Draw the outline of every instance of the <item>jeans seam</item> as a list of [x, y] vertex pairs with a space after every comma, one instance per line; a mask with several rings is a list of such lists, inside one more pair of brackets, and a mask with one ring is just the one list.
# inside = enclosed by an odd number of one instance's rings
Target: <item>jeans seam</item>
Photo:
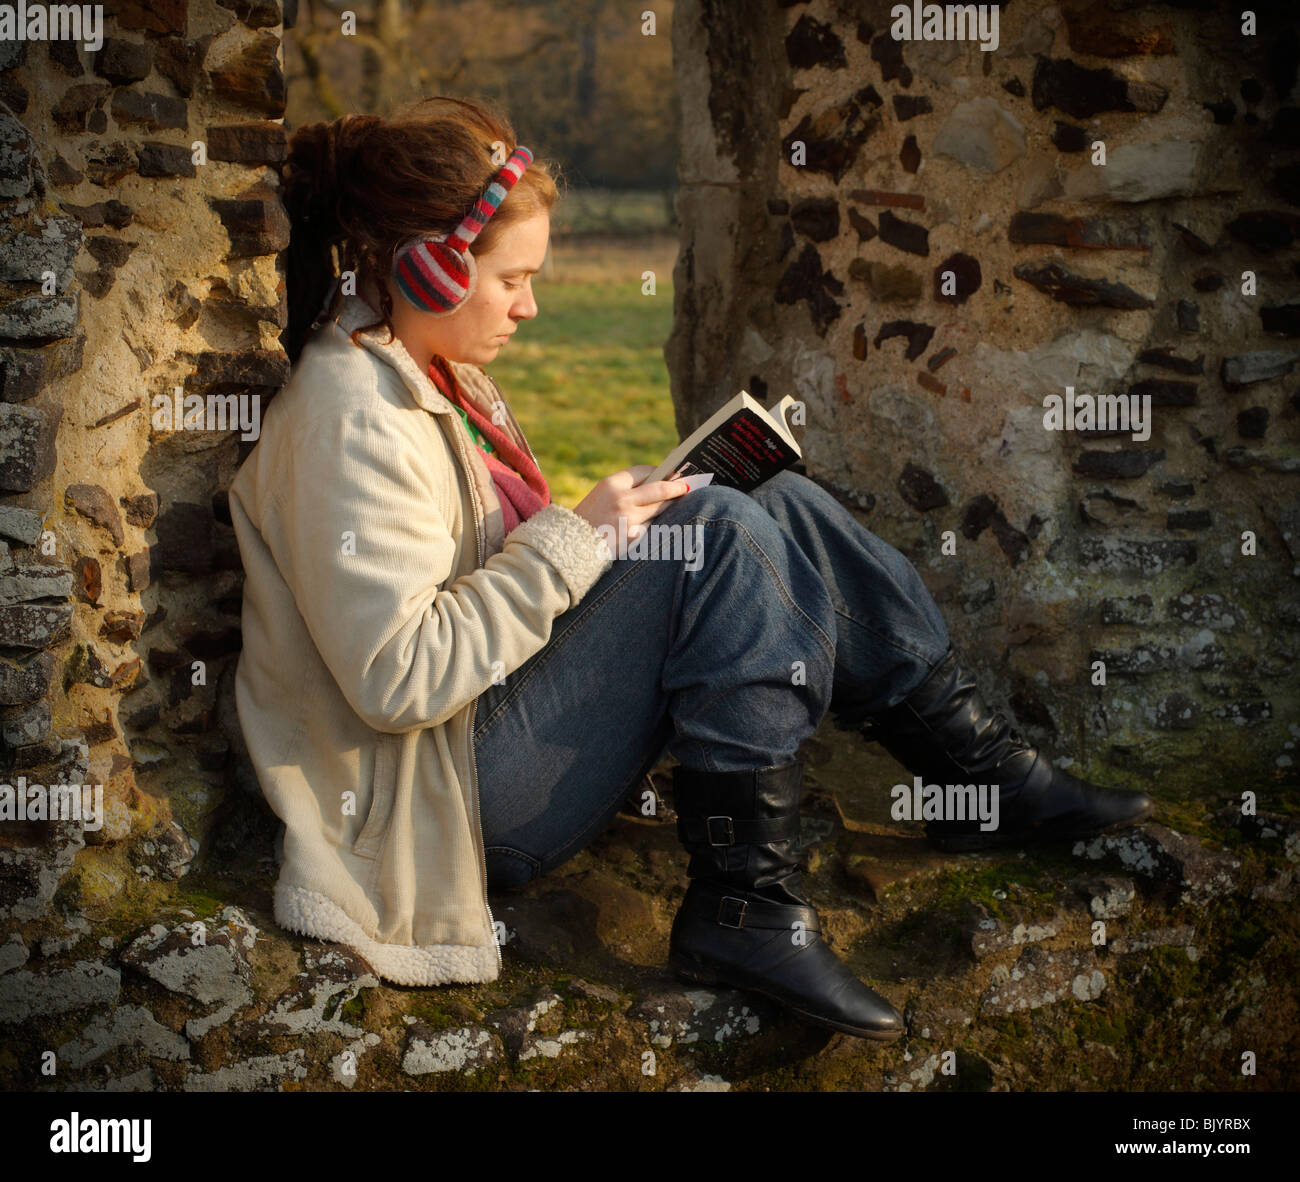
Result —
[[901, 642], [895, 637], [882, 632], [868, 624], [864, 623], [848, 613], [836, 610], [836, 615], [863, 629], [880, 642], [916, 658], [924, 662], [927, 666], [932, 668], [942, 657], [933, 659]]
[[503, 845], [487, 845], [484, 851], [485, 859], [488, 854], [495, 853], [515, 858], [528, 864], [534, 872], [531, 877], [540, 877], [542, 873], [542, 864], [540, 860], [525, 852], [514, 847]]
[[[836, 596], [832, 593], [831, 602], [837, 616], [844, 618], [861, 627], [876, 639], [923, 661], [928, 665], [934, 663], [925, 654], [900, 643], [890, 636], [873, 627], [869, 624], [857, 619], [853, 613], [849, 602], [845, 597], [842, 608], [835, 603]], [[888, 569], [878, 562], [877, 564], [881, 574], [885, 575], [892, 590], [901, 596], [906, 594], [905, 588], [901, 585], [892, 570]], [[787, 509], [788, 519], [783, 521], [777, 520], [783, 529], [788, 529], [790, 536], [797, 538], [797, 532], [793, 527], [796, 514], [795, 510]], [[808, 503], [808, 498], [800, 491], [792, 493], [784, 498], [787, 505], [793, 502], [802, 507]], [[805, 476], [802, 479], [823, 493], [829, 492]], [[804, 522], [804, 528], [811, 530], [812, 524]], [[809, 554], [809, 559], [815, 566], [819, 565]], [[793, 487], [802, 489], [802, 484], [797, 484]], [[844, 508], [836, 502], [839, 508]], [[791, 475], [800, 475], [795, 472]]]
[[[828, 637], [816, 622], [809, 617], [798, 604], [769, 557], [744, 524], [733, 519], [721, 517], [702, 518], [698, 515], [689, 520], [733, 525], [745, 538], [748, 546], [760, 559], [779, 589], [785, 601], [806, 623], [811, 631], [821, 638], [821, 643], [833, 666], [835, 658], [835, 648], [834, 641]], [[805, 555], [805, 560], [812, 564]]]

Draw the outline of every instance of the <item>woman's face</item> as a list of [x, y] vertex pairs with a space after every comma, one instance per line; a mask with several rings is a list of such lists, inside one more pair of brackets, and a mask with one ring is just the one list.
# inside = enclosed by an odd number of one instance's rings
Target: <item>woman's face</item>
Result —
[[549, 215], [543, 212], [516, 223], [502, 233], [490, 254], [474, 255], [478, 276], [474, 291], [458, 310], [447, 316], [433, 316], [408, 304], [390, 277], [385, 280], [393, 303], [393, 327], [419, 365], [426, 367], [434, 353], [452, 361], [484, 365], [495, 359], [507, 337], [516, 331], [520, 322], [537, 316], [538, 309], [531, 290], [531, 280], [545, 259], [549, 238]]

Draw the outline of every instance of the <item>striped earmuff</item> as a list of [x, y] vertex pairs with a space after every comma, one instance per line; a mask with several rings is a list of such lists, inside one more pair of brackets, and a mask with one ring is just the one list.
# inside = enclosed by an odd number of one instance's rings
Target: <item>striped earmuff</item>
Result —
[[476, 286], [477, 267], [469, 248], [534, 157], [529, 149], [519, 146], [453, 232], [412, 240], [401, 247], [395, 257], [391, 275], [402, 296], [414, 307], [433, 316], [449, 316], [464, 304]]

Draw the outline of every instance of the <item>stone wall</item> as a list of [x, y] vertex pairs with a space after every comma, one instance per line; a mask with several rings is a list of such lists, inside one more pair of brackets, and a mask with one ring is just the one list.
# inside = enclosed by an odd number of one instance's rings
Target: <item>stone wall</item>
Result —
[[[1299, 284], [1300, 128], [1295, 17], [1280, 5], [1254, 5], [1256, 32], [1243, 36], [1240, 6], [1087, 1], [1002, 4], [998, 48], [984, 52], [976, 41], [894, 39], [888, 3], [815, 0], [762, 6], [683, 0], [672, 30], [682, 106], [681, 212], [685, 236], [676, 274], [677, 324], [666, 350], [683, 432], [742, 387], [767, 402], [791, 392], [807, 404], [804, 470], [855, 507], [861, 521], [911, 556], [944, 609], [955, 640], [1034, 737], [1114, 782], [1158, 782], [1170, 804], [1182, 789], [1259, 790], [1294, 779], [1300, 622]], [[1045, 396], [1149, 395], [1151, 433], [1046, 430]]]
[[159, 880], [176, 880], [194, 865], [228, 781], [259, 792], [242, 763], [230, 685], [240, 644], [241, 567], [223, 491], [253, 442], [246, 431], [202, 429], [216, 420], [167, 421], [156, 414], [155, 397], [231, 395], [249, 412], [288, 374], [279, 334], [286, 321], [285, 289], [276, 254], [287, 244], [288, 222], [277, 200], [271, 165], [284, 155], [281, 23], [294, 17], [273, 0], [123, 0], [108, 4], [101, 47], [63, 40], [0, 44], [0, 639], [0, 727], [6, 782], [102, 784], [105, 822], [97, 831], [73, 822], [6, 824], [0, 830], [0, 915], [22, 923], [110, 901], [123, 914]]
[[[800, 852], [826, 934], [909, 1018], [908, 1040], [890, 1046], [819, 1035], [747, 993], [682, 988], [662, 969], [665, 944], [687, 876], [670, 805], [623, 813], [589, 849], [496, 908], [506, 925], [503, 977], [488, 988], [387, 988], [353, 952], [280, 931], [271, 913], [273, 821], [242, 751], [230, 685], [240, 644], [240, 563], [223, 493], [253, 440], [155, 420], [153, 399], [176, 391], [261, 407], [285, 377], [284, 220], [269, 167], [284, 154], [281, 35], [294, 7], [263, 0], [118, 0], [97, 51], [55, 42], [0, 45], [0, 782], [102, 784], [106, 822], [0, 824], [0, 1090], [504, 1089], [509, 1090], [944, 1090], [939, 1058], [958, 1048], [962, 1090], [1145, 1089], [1153, 1079], [1209, 1090], [1240, 1084], [1239, 1048], [1258, 1052], [1262, 1088], [1294, 1089], [1296, 1054], [1294, 816], [1217, 814], [1217, 837], [1238, 826], [1233, 854], [1159, 827], [1079, 845], [1080, 864], [1028, 876], [1029, 863], [957, 860], [922, 851], [919, 828], [877, 823], [889, 760], [831, 732], [809, 742]], [[1034, 731], [1059, 730], [1075, 758], [1186, 771], [1159, 795], [1169, 811], [1181, 781], [1222, 790], [1293, 780], [1297, 588], [1295, 293], [1298, 148], [1294, 32], [1267, 25], [1249, 45], [1206, 12], [1130, 6], [1103, 15], [1006, 4], [999, 50], [889, 40], [885, 7], [679, 0], [673, 32], [682, 106], [683, 242], [670, 361], [683, 431], [742, 384], [765, 399], [793, 390], [807, 403], [806, 468], [915, 559], [969, 652]], [[1149, 441], [1043, 431], [1042, 398], [1071, 384], [1081, 393], [1138, 390], [1157, 406]], [[1101, 917], [1118, 925], [1108, 951], [1092, 947]], [[1107, 662], [1108, 685], [1089, 685], [1092, 657]], [[1100, 137], [1109, 163], [1089, 164]]]

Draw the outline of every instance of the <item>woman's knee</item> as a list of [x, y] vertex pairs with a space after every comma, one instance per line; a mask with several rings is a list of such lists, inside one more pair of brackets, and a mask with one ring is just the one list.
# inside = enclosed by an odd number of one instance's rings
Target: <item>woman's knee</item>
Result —
[[770, 512], [775, 504], [782, 503], [789, 509], [817, 512], [833, 511], [842, 506], [825, 488], [806, 476], [790, 469], [784, 469], [755, 488], [750, 496]]
[[728, 520], [751, 526], [768, 515], [751, 495], [729, 486], [710, 484], [696, 489], [680, 498], [675, 504], [680, 504], [685, 519], [699, 518], [705, 520]]

